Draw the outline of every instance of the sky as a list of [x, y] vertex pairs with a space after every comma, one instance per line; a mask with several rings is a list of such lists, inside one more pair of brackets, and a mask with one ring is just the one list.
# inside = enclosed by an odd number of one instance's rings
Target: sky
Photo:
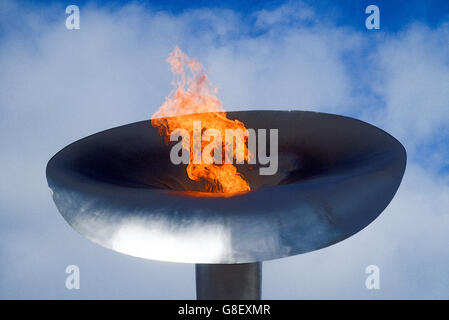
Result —
[[[45, 177], [45, 166], [51, 156], [68, 144], [93, 133], [127, 123], [148, 119], [164, 101], [170, 90], [171, 73], [166, 58], [175, 45], [204, 64], [226, 110], [288, 109], [322, 111], [354, 117], [371, 123], [393, 134], [407, 149], [408, 161], [404, 179], [394, 199], [383, 213], [366, 228], [349, 239], [322, 250], [263, 263], [263, 299], [449, 299], [449, 12], [449, 1], [236, 1], [108, 2], [82, 1], [78, 2], [12, 1], [1, 0], [0, 8], [0, 165], [0, 299], [195, 299], [194, 265], [145, 260], [125, 255], [100, 247], [79, 235], [64, 221], [53, 203]], [[81, 22], [79, 30], [66, 30], [65, 6], [79, 4]], [[67, 290], [65, 267], [74, 264], [80, 267], [80, 290]], [[367, 30], [365, 9], [371, 3], [380, 8], [380, 30]], [[365, 268], [373, 264], [380, 267], [380, 290], [367, 290]]]

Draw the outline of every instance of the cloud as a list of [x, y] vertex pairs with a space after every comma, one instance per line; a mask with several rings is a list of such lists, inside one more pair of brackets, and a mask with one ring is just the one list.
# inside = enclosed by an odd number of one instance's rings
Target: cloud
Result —
[[448, 123], [449, 115], [449, 49], [447, 45], [449, 41], [449, 24], [445, 23], [433, 29], [419, 23], [414, 23], [404, 30], [396, 34], [383, 38], [376, 46], [376, 50], [370, 54], [370, 62], [367, 68], [366, 86], [379, 107], [367, 110], [363, 116], [366, 120], [376, 123], [399, 139], [405, 146], [412, 161], [416, 161], [421, 165], [437, 173], [442, 170], [446, 171], [449, 165], [448, 157], [449, 153], [448, 143], [449, 129]]
[[[264, 263], [264, 298], [282, 299], [286, 297], [307, 299], [448, 299], [449, 276], [447, 272], [447, 263], [449, 234], [445, 231], [449, 223], [449, 214], [446, 209], [449, 204], [449, 187], [444, 179], [433, 176], [416, 164], [411, 163], [408, 167], [404, 180], [395, 198], [387, 209], [369, 226], [352, 237], [328, 248], [278, 261]], [[372, 264], [380, 267], [380, 290], [366, 290], [365, 285], [365, 268]], [[280, 278], [279, 274], [286, 274]]]
[[[414, 24], [399, 33], [381, 35], [372, 43], [362, 33], [346, 27], [340, 27], [330, 20], [317, 20], [313, 7], [296, 2], [254, 13], [249, 20], [231, 10], [196, 9], [174, 14], [135, 4], [114, 7], [89, 5], [81, 7], [81, 30], [65, 30], [65, 8], [58, 5], [35, 5], [3, 1], [0, 8], [0, 135], [2, 177], [0, 188], [1, 227], [0, 266], [1, 298], [194, 298], [194, 274], [192, 265], [153, 262], [118, 254], [91, 243], [74, 232], [59, 215], [48, 193], [45, 177], [45, 166], [50, 157], [64, 146], [84, 136], [118, 125], [149, 118], [163, 102], [170, 89], [171, 74], [165, 59], [176, 44], [191, 56], [199, 59], [207, 67], [212, 82], [226, 109], [307, 109], [357, 116], [382, 127], [400, 139], [409, 150], [409, 163], [404, 181], [397, 196], [381, 217], [357, 235], [334, 246], [314, 252], [264, 264], [264, 298], [448, 298], [448, 213], [448, 179], [440, 172], [447, 163], [444, 151], [447, 147], [449, 53], [447, 23], [434, 28]], [[81, 269], [81, 290], [76, 292], [65, 290], [65, 266], [76, 263]], [[364, 268], [371, 263], [381, 267], [381, 291], [366, 291]]]

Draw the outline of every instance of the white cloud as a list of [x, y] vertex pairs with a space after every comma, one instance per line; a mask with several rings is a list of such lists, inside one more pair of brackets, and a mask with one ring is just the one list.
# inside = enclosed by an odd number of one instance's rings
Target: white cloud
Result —
[[[448, 298], [449, 278], [447, 260], [449, 253], [449, 234], [447, 230], [449, 223], [449, 187], [442, 178], [432, 176], [418, 165], [410, 163], [402, 184], [391, 205], [369, 226], [349, 239], [328, 248], [278, 261], [265, 263], [264, 274], [265, 298], [279, 299], [288, 296], [311, 299], [435, 299]], [[380, 290], [366, 290], [365, 285], [365, 267], [372, 264], [378, 265], [380, 269]]]
[[377, 73], [379, 78], [375, 90], [385, 98], [386, 110], [382, 115], [389, 130], [401, 138], [413, 141], [415, 143], [421, 143], [426, 141], [442, 130], [448, 128], [449, 110], [449, 24], [445, 24], [434, 30], [421, 25], [413, 25], [405, 31], [389, 38], [380, 46], [377, 58], [379, 69]]
[[[419, 151], [443, 133], [449, 119], [449, 68], [448, 25], [443, 25], [436, 29], [414, 26], [401, 33], [383, 36], [368, 58], [363, 56], [367, 50], [363, 35], [353, 31], [316, 20], [312, 8], [294, 4], [257, 13], [255, 17], [260, 33], [251, 36], [249, 24], [239, 15], [229, 10], [192, 10], [177, 15], [149, 10], [138, 5], [110, 9], [91, 6], [81, 7], [81, 30], [67, 31], [64, 26], [64, 8], [58, 6], [35, 8], [1, 2], [0, 89], [0, 130], [1, 162], [4, 169], [1, 183], [2, 233], [1, 261], [7, 261], [11, 268], [1, 267], [2, 288], [0, 297], [74, 297], [59, 289], [59, 272], [63, 273], [66, 265], [82, 263], [81, 270], [103, 270], [92, 273], [81, 297], [102, 297], [105, 293], [96, 286], [96, 277], [114, 278], [119, 271], [124, 278], [106, 288], [128, 288], [115, 294], [107, 289], [107, 297], [181, 298], [194, 296], [193, 267], [155, 263], [111, 253], [84, 240], [63, 223], [51, 202], [44, 175], [45, 164], [53, 154], [67, 144], [94, 132], [121, 124], [150, 118], [169, 92], [171, 75], [165, 59], [175, 44], [204, 63], [227, 109], [305, 109], [358, 115], [385, 128], [407, 145], [410, 158], [405, 179], [396, 198], [378, 220], [354, 237], [327, 249], [266, 264], [264, 297], [391, 298], [423, 297], [448, 298], [447, 258], [448, 192], [447, 180], [434, 174], [444, 161], [432, 162], [424, 169], [419, 161]], [[364, 267], [378, 263], [384, 276], [380, 293], [368, 292], [364, 287]], [[31, 288], [26, 283], [32, 281], [31, 266], [38, 270], [42, 279]], [[374, 97], [383, 103], [380, 109], [364, 106]], [[183, 284], [181, 290], [176, 289], [176, 280]], [[145, 287], [141, 278], [151, 278]], [[357, 60], [347, 62], [347, 54]], [[365, 66], [367, 59], [373, 63]]]
[[300, 2], [290, 2], [277, 8], [270, 10], [261, 10], [255, 14], [256, 18], [255, 26], [264, 29], [272, 27], [281, 25], [290, 27], [292, 23], [297, 24], [308, 22], [315, 22], [316, 18], [313, 9], [308, 5], [304, 3]]

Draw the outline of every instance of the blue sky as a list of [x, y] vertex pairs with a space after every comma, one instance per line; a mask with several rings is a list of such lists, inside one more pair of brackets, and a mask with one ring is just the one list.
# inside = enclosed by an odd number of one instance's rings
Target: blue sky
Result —
[[[170, 89], [171, 74], [165, 59], [175, 45], [203, 63], [226, 109], [295, 109], [321, 111], [352, 116], [372, 123], [390, 132], [404, 144], [408, 153], [408, 167], [398, 194], [382, 215], [360, 233], [334, 246], [307, 254], [264, 263], [263, 297], [269, 299], [338, 298], [449, 298], [449, 232], [449, 52], [449, 1], [227, 1], [113, 2], [77, 1], [81, 11], [81, 29], [69, 31], [65, 27], [65, 7], [73, 2], [5, 1], [0, 3], [0, 132], [0, 163], [4, 169], [0, 182], [0, 298], [194, 298], [194, 269], [192, 265], [150, 261], [127, 256], [97, 246], [73, 231], [58, 213], [49, 194], [45, 178], [45, 165], [52, 155], [71, 142], [104, 129], [149, 118], [163, 102]], [[377, 264], [381, 271], [381, 291], [371, 291], [364, 288], [365, 266]], [[65, 267], [70, 264], [80, 265], [81, 290], [70, 291], [65, 288]], [[380, 7], [381, 30], [365, 30], [365, 6], [375, 4]]]
[[[378, 5], [382, 11], [383, 31], [393, 32], [404, 28], [408, 23], [413, 22], [420, 21], [430, 26], [435, 26], [448, 18], [449, 4], [446, 0], [432, 0], [428, 1], [414, 0], [407, 1], [393, 0], [380, 0], [376, 1], [362, 0], [337, 0], [339, 1], [325, 0], [316, 1], [310, 0], [302, 1], [314, 7], [318, 16], [324, 19], [332, 18], [338, 25], [345, 25], [360, 29], [363, 29], [363, 22], [366, 18], [365, 9], [368, 5], [373, 4]], [[195, 1], [183, 0], [175, 0], [171, 1], [61, 1], [32, 1], [36, 4], [59, 3], [63, 5], [75, 4], [81, 7], [87, 4], [95, 3], [101, 7], [120, 7], [131, 2], [142, 5], [148, 8], [175, 13], [176, 14], [191, 9], [200, 9], [204, 8], [221, 9], [229, 9], [242, 14], [247, 15], [263, 9], [273, 9], [280, 6], [290, 1], [280, 0], [256, 1], [252, 0], [229, 1], [211, 0], [199, 0]]]
[[[381, 7], [382, 17], [382, 32], [396, 32], [405, 28], [409, 23], [419, 21], [429, 26], [433, 27], [448, 19], [449, 3], [444, 0], [436, 0], [424, 1], [416, 0], [404, 1], [394, 0], [390, 1], [386, 0], [371, 1], [365, 0], [340, 0], [336, 1], [328, 0], [315, 1], [311, 0], [304, 0], [303, 3], [313, 7], [318, 18], [325, 20], [331, 20], [340, 26], [349, 26], [362, 31], [366, 31], [363, 23], [366, 17], [365, 8], [372, 3]], [[165, 1], [73, 1], [22, 1], [32, 8], [57, 4], [64, 6], [75, 4], [81, 7], [93, 4], [101, 8], [116, 9], [124, 6], [130, 3], [137, 4], [143, 8], [177, 14], [194, 9], [227, 9], [237, 12], [246, 17], [250, 17], [253, 13], [264, 9], [271, 10], [293, 1], [278, 0], [256, 1], [247, 0], [235, 1], [202, 0], [194, 1], [181, 0]]]

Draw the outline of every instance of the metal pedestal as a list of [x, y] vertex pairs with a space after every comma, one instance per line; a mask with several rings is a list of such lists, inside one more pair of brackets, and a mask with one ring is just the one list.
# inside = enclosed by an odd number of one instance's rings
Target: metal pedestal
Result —
[[235, 264], [196, 264], [196, 291], [198, 300], [256, 300], [261, 299], [261, 281], [262, 265], [260, 261], [255, 263]]

